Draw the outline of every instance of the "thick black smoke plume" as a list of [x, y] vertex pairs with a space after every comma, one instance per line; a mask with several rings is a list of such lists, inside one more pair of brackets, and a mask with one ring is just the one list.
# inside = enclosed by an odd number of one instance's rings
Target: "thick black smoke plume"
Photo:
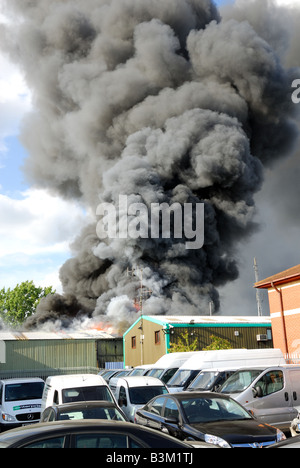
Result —
[[[238, 277], [237, 244], [253, 231], [254, 195], [261, 187], [265, 166], [290, 153], [294, 148], [297, 129], [293, 121], [295, 108], [291, 100], [291, 83], [297, 76], [297, 70], [284, 68], [276, 51], [245, 21], [237, 19], [222, 20], [213, 2], [208, 0], [10, 0], [6, 4], [18, 18], [13, 29], [3, 26], [1, 33], [2, 43], [23, 69], [34, 96], [34, 110], [23, 124], [22, 139], [30, 154], [24, 171], [31, 182], [67, 197], [79, 198], [95, 215], [95, 223], [86, 227], [73, 246], [74, 255], [59, 271], [65, 295], [50, 297], [42, 302], [29, 326], [58, 318], [82, 315], [105, 316], [113, 323], [133, 320], [137, 314], [132, 302], [140, 283], [140, 278], [125, 275], [136, 266], [143, 270], [143, 285], [153, 293], [143, 304], [143, 312], [149, 314], [208, 314], [210, 301], [219, 309], [218, 287]], [[99, 203], [108, 202], [118, 206], [119, 194], [127, 195], [130, 202], [141, 202], [150, 207], [151, 203], [205, 203], [205, 241], [202, 249], [186, 250], [183, 239], [98, 239], [96, 232], [96, 210]]]

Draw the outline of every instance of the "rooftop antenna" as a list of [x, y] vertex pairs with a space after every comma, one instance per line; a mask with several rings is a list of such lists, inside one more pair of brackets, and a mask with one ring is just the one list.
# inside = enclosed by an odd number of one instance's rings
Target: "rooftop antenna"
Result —
[[139, 297], [139, 309], [142, 316], [143, 313], [143, 301], [149, 297], [152, 293], [153, 292], [151, 289], [147, 289], [143, 284], [143, 268], [141, 267], [133, 267], [131, 271], [128, 267], [127, 270], [127, 276], [131, 275], [132, 276], [138, 276], [140, 280]]
[[[258, 316], [262, 316], [262, 308], [260, 295], [260, 291], [257, 287], [256, 290], [256, 299], [258, 312]], [[255, 274], [255, 282], [257, 283], [259, 281], [258, 268], [257, 262], [255, 256], [254, 258], [254, 266], [253, 266]]]

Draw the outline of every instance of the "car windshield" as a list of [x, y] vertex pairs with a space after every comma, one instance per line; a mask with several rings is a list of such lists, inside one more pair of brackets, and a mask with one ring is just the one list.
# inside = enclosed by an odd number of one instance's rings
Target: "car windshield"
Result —
[[130, 372], [130, 376], [141, 376], [145, 374], [146, 372], [147, 374], [147, 369], [141, 368], [137, 368]]
[[150, 400], [156, 396], [163, 394], [168, 393], [168, 390], [163, 386], [145, 386], [141, 387], [135, 387], [129, 388], [129, 392], [130, 400], [132, 404], [137, 404], [144, 405]]
[[90, 419], [101, 419], [122, 421], [126, 421], [126, 419], [117, 408], [94, 407], [96, 408], [87, 408], [79, 410], [61, 410], [59, 416], [59, 420], [69, 420]]
[[246, 370], [241, 370], [236, 372], [229, 377], [226, 381], [221, 388], [219, 392], [222, 393], [232, 394], [233, 393], [240, 393], [250, 386], [255, 379], [261, 374], [261, 370], [257, 369], [250, 369]]
[[17, 401], [30, 400], [41, 399], [42, 397], [44, 386], [44, 382], [31, 382], [27, 383], [21, 383], [9, 384], [5, 386], [5, 401], [8, 402]]
[[207, 390], [211, 388], [213, 385], [218, 376], [219, 372], [213, 371], [209, 371], [205, 372], [201, 372], [193, 381], [189, 386], [189, 390], [191, 388], [195, 388], [203, 390]]
[[190, 380], [193, 374], [195, 374], [195, 371], [191, 370], [181, 370], [179, 369], [170, 380], [168, 383], [168, 386], [175, 387], [181, 387], [185, 385], [188, 380]]
[[178, 368], [170, 368], [172, 369], [168, 369], [160, 378], [166, 385], [171, 379], [176, 372], [177, 372]]
[[113, 402], [113, 398], [107, 386], [90, 386], [88, 387], [81, 387], [65, 389], [62, 390], [62, 402], [65, 403], [80, 401], [91, 401], [104, 400], [108, 401]]
[[163, 373], [164, 369], [152, 369], [147, 375], [152, 377], [159, 378], [160, 378], [161, 374]]
[[245, 409], [232, 399], [228, 399], [218, 397], [214, 398], [192, 398], [180, 401], [186, 418], [189, 424], [193, 424], [217, 421], [229, 421], [251, 419], [253, 419]]

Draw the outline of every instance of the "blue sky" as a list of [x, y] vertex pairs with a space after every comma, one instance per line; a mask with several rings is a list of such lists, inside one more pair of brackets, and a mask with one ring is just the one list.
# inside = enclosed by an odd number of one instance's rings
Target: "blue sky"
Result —
[[[61, 293], [58, 271], [60, 267], [71, 255], [70, 244], [74, 239], [74, 233], [78, 234], [83, 226], [87, 221], [87, 217], [82, 208], [75, 202], [67, 202], [53, 196], [30, 185], [24, 178], [21, 167], [26, 156], [26, 151], [18, 139], [22, 119], [32, 106], [30, 93], [18, 69], [8, 61], [6, 57], [0, 54], [0, 289], [4, 287], [13, 287], [18, 283], [28, 280], [33, 280], [37, 286], [53, 286]], [[248, 276], [241, 275], [241, 280], [249, 289], [249, 280], [254, 282], [251, 257], [242, 259], [245, 268], [248, 272]], [[220, 6], [229, 3], [233, 3], [233, 0], [215, 0], [216, 4]], [[298, 4], [299, 0], [275, 0], [281, 3], [286, 4], [292, 3]], [[255, 252], [255, 245], [260, 237], [254, 237], [251, 241]], [[227, 290], [234, 293], [235, 285], [229, 285]], [[4, 0], [0, 0], [0, 23], [1, 21], [1, 7]], [[68, 216], [68, 227], [64, 221]], [[241, 282], [241, 293], [244, 286]]]
[[18, 198], [20, 197], [22, 192], [29, 188], [28, 184], [25, 180], [22, 170], [22, 164], [27, 155], [27, 152], [20, 142], [17, 136], [10, 136], [4, 139], [5, 143], [6, 149], [2, 154], [2, 162], [0, 182], [1, 188], [1, 192], [10, 196]]

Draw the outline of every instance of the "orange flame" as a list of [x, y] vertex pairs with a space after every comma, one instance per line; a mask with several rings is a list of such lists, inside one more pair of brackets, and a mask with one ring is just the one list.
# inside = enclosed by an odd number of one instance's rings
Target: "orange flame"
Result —
[[94, 323], [89, 326], [89, 329], [92, 330], [102, 331], [112, 335], [117, 335], [118, 333], [118, 332], [111, 323], [99, 322], [98, 323]]

